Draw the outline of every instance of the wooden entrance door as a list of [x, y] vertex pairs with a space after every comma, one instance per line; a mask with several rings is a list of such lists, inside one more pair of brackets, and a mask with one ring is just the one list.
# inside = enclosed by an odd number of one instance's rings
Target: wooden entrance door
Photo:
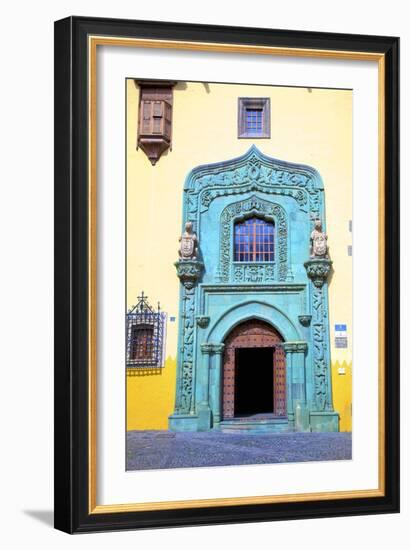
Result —
[[[273, 383], [271, 390], [273, 394], [273, 407], [271, 413], [277, 416], [286, 416], [286, 357], [282, 346], [283, 338], [270, 324], [257, 320], [250, 320], [235, 327], [225, 340], [223, 371], [223, 419], [231, 419], [238, 415], [235, 409], [235, 366], [238, 356], [237, 350], [244, 348], [273, 348], [272, 363], [273, 375], [270, 379]], [[253, 376], [263, 384], [262, 368], [258, 374], [258, 361], [252, 362], [251, 359], [248, 363], [253, 372]]]

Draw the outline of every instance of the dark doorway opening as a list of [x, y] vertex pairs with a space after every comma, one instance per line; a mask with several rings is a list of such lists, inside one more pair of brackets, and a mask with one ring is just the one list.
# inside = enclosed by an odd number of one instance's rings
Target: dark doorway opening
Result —
[[274, 365], [273, 360], [274, 347], [262, 347], [258, 348], [237, 348], [235, 351], [235, 391], [234, 416], [245, 416], [273, 412], [273, 370]]

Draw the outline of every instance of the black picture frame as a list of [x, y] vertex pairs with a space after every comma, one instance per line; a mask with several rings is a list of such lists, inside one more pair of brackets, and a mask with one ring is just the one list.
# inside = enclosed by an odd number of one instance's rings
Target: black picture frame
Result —
[[[192, 24], [106, 19], [87, 17], [69, 17], [55, 23], [55, 417], [55, 528], [69, 533], [212, 524], [267, 521], [399, 512], [399, 242], [399, 39], [395, 37], [372, 36], [216, 26]], [[385, 120], [384, 157], [385, 196], [384, 201], [385, 231], [385, 333], [385, 355], [384, 359], [385, 401], [384, 496], [372, 497], [202, 507], [141, 511], [121, 511], [90, 513], [89, 402], [89, 249], [88, 136], [88, 55], [87, 42], [90, 35], [247, 45], [352, 52], [372, 52], [384, 55], [385, 78], [384, 95]]]

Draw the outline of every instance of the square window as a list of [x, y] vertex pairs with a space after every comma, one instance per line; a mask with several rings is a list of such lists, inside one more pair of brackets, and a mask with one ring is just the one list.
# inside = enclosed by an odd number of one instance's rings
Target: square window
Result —
[[245, 138], [249, 139], [256, 138], [270, 138], [270, 98], [238, 98], [238, 138]]

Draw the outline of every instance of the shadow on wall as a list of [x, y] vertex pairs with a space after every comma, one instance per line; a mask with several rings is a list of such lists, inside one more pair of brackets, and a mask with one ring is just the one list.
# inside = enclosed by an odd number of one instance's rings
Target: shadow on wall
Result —
[[162, 375], [163, 368], [127, 368], [127, 377], [138, 377], [151, 376]]

